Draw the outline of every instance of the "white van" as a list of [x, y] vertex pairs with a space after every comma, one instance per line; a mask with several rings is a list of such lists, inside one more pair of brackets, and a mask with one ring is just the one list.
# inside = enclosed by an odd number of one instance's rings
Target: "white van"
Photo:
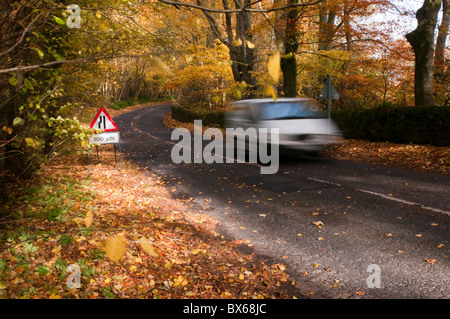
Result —
[[276, 101], [273, 99], [257, 99], [236, 101], [231, 104], [231, 109], [225, 114], [225, 128], [242, 128], [245, 130], [248, 128], [254, 128], [258, 131], [259, 128], [267, 128], [270, 133], [270, 128], [279, 128], [279, 134], [277, 137], [273, 136], [269, 139], [271, 143], [278, 142], [280, 151], [286, 153], [309, 153], [316, 154], [324, 149], [327, 145], [339, 142], [342, 133], [334, 122], [326, 117], [324, 112], [319, 112], [313, 99], [305, 98], [281, 98]]

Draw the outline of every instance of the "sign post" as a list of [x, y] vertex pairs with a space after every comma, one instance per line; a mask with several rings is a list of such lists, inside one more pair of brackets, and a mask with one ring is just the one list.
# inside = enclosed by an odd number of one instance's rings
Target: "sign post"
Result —
[[[116, 152], [116, 148], [115, 144], [119, 144], [119, 153], [121, 169], [122, 169], [122, 159], [121, 152], [120, 135], [119, 128], [106, 111], [103, 107], [101, 107], [94, 118], [90, 126], [91, 129], [103, 130], [101, 131], [103, 132], [93, 135], [90, 140], [91, 143], [96, 144], [97, 152], [97, 162], [99, 162], [98, 149], [98, 144], [102, 145], [109, 144], [113, 144], [114, 148], [115, 161], [117, 164]], [[89, 172], [90, 170], [90, 151], [88, 150]]]
[[332, 133], [330, 132], [331, 124], [331, 114], [332, 100], [335, 99], [339, 99], [340, 97], [332, 82], [332, 80], [331, 75], [329, 75], [324, 86], [319, 94], [319, 95], [318, 99], [327, 99], [328, 101], [328, 125], [329, 133]]

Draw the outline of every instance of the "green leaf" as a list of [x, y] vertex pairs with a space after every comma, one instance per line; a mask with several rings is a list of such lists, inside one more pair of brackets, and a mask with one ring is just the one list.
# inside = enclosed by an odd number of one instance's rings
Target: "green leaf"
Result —
[[29, 146], [33, 148], [38, 148], [40, 146], [40, 142], [39, 141], [32, 138], [25, 138], [25, 143]]
[[16, 117], [13, 121], [13, 126], [22, 125], [23, 125], [25, 121], [21, 118], [20, 117]]
[[32, 90], [34, 90], [34, 87], [28, 79], [25, 79], [24, 81], [24, 85], [27, 89]]
[[53, 17], [56, 23], [60, 25], [64, 25], [65, 23], [62, 19], [56, 16]]
[[240, 90], [236, 88], [232, 88], [232, 93], [236, 99], [240, 99], [242, 98], [242, 94]]
[[53, 56], [58, 60], [60, 61], [65, 59], [62, 57], [62, 56], [55, 52], [54, 54], [53, 52]]
[[43, 51], [39, 50], [41, 49], [36, 49], [36, 50], [38, 54], [41, 59], [45, 56], [44, 55]]
[[12, 86], [16, 86], [18, 83], [17, 79], [15, 77], [11, 77], [10, 79], [9, 77], [9, 82]]

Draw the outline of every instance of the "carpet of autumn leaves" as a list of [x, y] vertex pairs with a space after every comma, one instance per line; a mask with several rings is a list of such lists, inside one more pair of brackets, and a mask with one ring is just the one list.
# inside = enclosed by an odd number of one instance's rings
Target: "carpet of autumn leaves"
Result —
[[[171, 192], [157, 176], [139, 169], [127, 161], [121, 171], [114, 163], [113, 147], [103, 146], [100, 155], [100, 164], [92, 165], [89, 174], [85, 156], [77, 160], [64, 158], [48, 166], [35, 178], [10, 189], [12, 199], [6, 208], [10, 215], [0, 219], [0, 298], [241, 298], [293, 298], [285, 289], [291, 285], [283, 265], [265, 263], [252, 255], [244, 254], [238, 247], [243, 243], [227, 241], [214, 232], [214, 219], [190, 209], [189, 200], [180, 201], [172, 198]], [[108, 252], [107, 242], [115, 238], [124, 238], [124, 250], [112, 252], [120, 257], [120, 261], [114, 262]], [[68, 288], [67, 281], [71, 274], [69, 265], [79, 265], [81, 273], [81, 288]], [[144, 240], [147, 244], [145, 250], [142, 244]]]
[[442, 174], [450, 174], [450, 147], [442, 147], [427, 145], [399, 144], [384, 142], [371, 142], [359, 140], [343, 140], [342, 143], [334, 145], [325, 152], [325, 155], [344, 160], [356, 161], [383, 165], [387, 165], [410, 169], [416, 171], [423, 171], [434, 172]]

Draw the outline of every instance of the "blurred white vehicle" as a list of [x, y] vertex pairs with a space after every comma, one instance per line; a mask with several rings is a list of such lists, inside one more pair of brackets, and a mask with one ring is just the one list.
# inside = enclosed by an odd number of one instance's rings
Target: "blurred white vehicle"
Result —
[[[270, 133], [270, 128], [279, 128], [279, 136], [269, 136], [270, 143], [278, 143], [280, 152], [289, 153], [307, 153], [316, 154], [324, 149], [327, 145], [338, 143], [342, 134], [338, 127], [332, 120], [327, 118], [324, 112], [319, 112], [315, 105], [314, 99], [304, 98], [280, 98], [276, 102], [272, 99], [258, 99], [235, 101], [231, 106], [231, 110], [226, 113], [225, 118], [225, 128], [243, 128], [244, 131], [249, 128], [254, 128], [258, 131], [261, 128], [267, 128]], [[239, 138], [239, 130], [235, 131], [235, 137]], [[246, 148], [249, 147], [247, 138]]]

